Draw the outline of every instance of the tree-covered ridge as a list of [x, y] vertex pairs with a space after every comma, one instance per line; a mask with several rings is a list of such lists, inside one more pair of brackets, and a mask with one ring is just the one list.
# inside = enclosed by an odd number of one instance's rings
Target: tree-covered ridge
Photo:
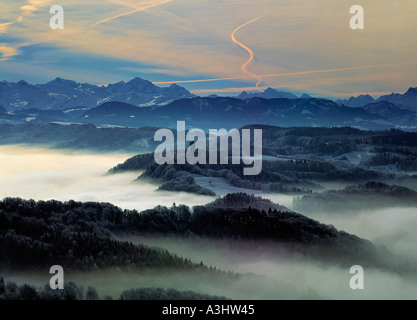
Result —
[[[196, 171], [198, 166], [193, 166], [188, 164], [180, 165], [165, 164], [159, 165], [155, 163], [152, 155], [152, 160], [148, 164], [146, 169], [141, 176], [139, 176], [137, 180], [141, 180], [160, 183], [159, 190], [172, 191], [179, 191], [188, 192], [201, 195], [215, 196], [214, 192], [197, 184], [191, 173]], [[149, 158], [148, 153], [142, 157], [145, 158]]]
[[[54, 290], [50, 288], [49, 284], [42, 286], [37, 286], [26, 284], [19, 285], [12, 281], [5, 281], [0, 275], [0, 301], [9, 300], [31, 300], [29, 301], [38, 300], [97, 300], [101, 299], [96, 289], [92, 287], [88, 287], [87, 290], [71, 281], [67, 282], [62, 290]], [[104, 297], [104, 299], [113, 299], [110, 297]]]
[[[159, 165], [154, 162], [152, 153], [134, 156], [123, 163], [109, 170], [109, 173], [138, 170], [143, 171], [139, 179], [145, 179], [159, 184], [161, 190], [190, 192], [198, 194], [213, 195], [213, 191], [203, 188], [196, 183], [193, 175], [199, 175], [207, 177], [221, 177], [233, 186], [268, 192], [291, 193], [307, 193], [321, 189], [320, 183], [329, 181], [362, 182], [373, 180], [388, 181], [394, 179], [408, 179], [413, 178], [401, 171], [417, 171], [417, 133], [403, 132], [398, 130], [382, 131], [364, 131], [348, 127], [340, 128], [305, 128], [301, 127], [285, 128], [262, 125], [245, 126], [244, 129], [263, 129], [263, 159], [262, 170], [259, 175], [251, 176], [243, 175], [244, 164], [215, 164], [195, 165], [183, 164]], [[400, 171], [399, 173], [384, 171], [381, 166], [391, 165]]]
[[[23, 284], [19, 285], [12, 281], [6, 281], [0, 275], [0, 301], [15, 300], [113, 300], [112, 296], [100, 296], [98, 291], [94, 287], [88, 286], [87, 289], [71, 281], [67, 282], [62, 290], [54, 290], [50, 288], [49, 284], [42, 286], [36, 286], [28, 284]], [[148, 288], [139, 288], [126, 290], [121, 293], [119, 300], [228, 300], [228, 298], [221, 296], [212, 296], [191, 291], [179, 291], [174, 289]]]
[[91, 124], [77, 124], [61, 125], [53, 123], [41, 124], [27, 123], [18, 125], [0, 124], [0, 145], [17, 144], [32, 144], [48, 146], [52, 148], [65, 149], [72, 149], [105, 152], [119, 151], [124, 152], [138, 152], [139, 149], [146, 153], [154, 150], [157, 144], [153, 139], [154, 133], [159, 128], [151, 127], [136, 128], [104, 127], [96, 127]]
[[[59, 264], [71, 269], [91, 270], [119, 266], [138, 268], [158, 267], [197, 268], [205, 268], [203, 264], [195, 265], [186, 259], [180, 258], [165, 251], [115, 240], [114, 235], [129, 233], [141, 235], [158, 233], [167, 235], [194, 236], [225, 239], [267, 240], [282, 244], [290, 245], [311, 257], [329, 259], [336, 262], [349, 261], [353, 258], [377, 266], [385, 266], [378, 257], [378, 249], [368, 241], [316, 221], [273, 204], [267, 209], [269, 202], [260, 198], [240, 193], [230, 195], [204, 206], [196, 206], [191, 209], [184, 205], [174, 205], [170, 208], [160, 206], [140, 212], [133, 210], [123, 210], [108, 203], [43, 201], [24, 200], [17, 198], [7, 198], [0, 202], [0, 260], [3, 268], [36, 268]], [[235, 203], [244, 204], [234, 208]]]
[[[143, 170], [145, 162], [149, 161], [146, 168], [142, 174], [138, 177], [138, 181], [143, 180], [160, 184], [159, 190], [174, 191], [181, 191], [204, 195], [215, 196], [214, 192], [197, 184], [193, 175], [195, 174], [207, 177], [223, 178], [232, 185], [237, 187], [256, 190], [261, 190], [269, 192], [296, 193], [306, 193], [311, 192], [311, 188], [320, 188], [320, 186], [313, 182], [300, 179], [294, 175], [294, 179], [279, 172], [280, 168], [275, 165], [271, 165], [272, 170], [265, 169], [259, 175], [253, 176], [247, 176], [243, 175], [243, 168], [247, 165], [241, 164], [207, 165], [173, 164], [167, 164], [159, 165], [154, 162], [152, 153], [143, 155], [138, 155], [111, 169], [107, 172], [111, 174], [127, 171]], [[300, 167], [297, 161], [297, 168], [301, 168]], [[270, 164], [265, 164], [267, 169]], [[345, 174], [350, 177], [350, 174]], [[323, 171], [326, 169], [319, 169]]]
[[259, 196], [251, 195], [244, 193], [231, 193], [219, 198], [206, 205], [206, 207], [219, 208], [226, 208], [239, 209], [253, 207], [259, 210], [269, 211], [269, 213], [273, 210], [283, 211], [290, 212], [291, 210], [281, 205], [275, 203], [268, 199], [265, 199]]
[[193, 268], [198, 267], [188, 261], [171, 254], [167, 251], [115, 240], [113, 231], [118, 225], [123, 223], [123, 211], [116, 207], [109, 204], [69, 202], [23, 200], [18, 198], [7, 198], [0, 202], [0, 268], [21, 270], [48, 268], [52, 265], [58, 264], [69, 270], [92, 270], [104, 268], [119, 267], [141, 268], [160, 267]]
[[140, 288], [138, 289], [132, 289], [123, 291], [120, 297], [120, 300], [229, 300], [228, 298], [221, 296], [212, 296], [191, 291], [180, 291], [173, 289], [151, 288]]
[[300, 197], [294, 199], [293, 203], [296, 210], [314, 212], [330, 211], [336, 213], [345, 212], [346, 210], [353, 211], [368, 208], [399, 207], [417, 207], [417, 192], [406, 187], [395, 185], [388, 185], [384, 183], [371, 181], [364, 184], [348, 186], [341, 190], [332, 190], [321, 193], [317, 193]]
[[119, 164], [107, 172], [110, 174], [126, 171], [132, 171], [145, 170], [154, 159], [154, 154], [152, 153], [148, 153], [146, 154], [142, 154], [134, 156], [128, 159], [123, 163]]
[[296, 127], [288, 128], [260, 125], [251, 125], [243, 127], [243, 129], [253, 129], [255, 128], [263, 130], [263, 142], [264, 154], [279, 154], [283, 155], [302, 154], [341, 154], [357, 150], [365, 146], [372, 147], [395, 146], [400, 147], [417, 148], [417, 132], [406, 132], [394, 129], [383, 131], [371, 131], [361, 130], [350, 127]]

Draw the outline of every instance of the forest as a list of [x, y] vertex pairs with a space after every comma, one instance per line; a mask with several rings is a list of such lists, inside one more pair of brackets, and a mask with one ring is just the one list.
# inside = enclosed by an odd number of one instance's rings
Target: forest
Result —
[[296, 197], [293, 202], [293, 206], [296, 210], [314, 212], [330, 212], [334, 214], [339, 214], [348, 210], [352, 212], [362, 210], [366, 208], [403, 207], [417, 207], [417, 192], [406, 187], [395, 185], [390, 185], [380, 182], [371, 181], [364, 184], [348, 186], [341, 190], [329, 190], [321, 193], [317, 193]]
[[129, 234], [146, 235], [146, 234], [217, 239], [245, 239], [249, 241], [271, 241], [277, 251], [286, 247], [311, 259], [325, 260], [340, 265], [346, 265], [353, 259], [367, 265], [385, 269], [393, 268], [389, 261], [392, 256], [386, 249], [377, 247], [370, 242], [345, 232], [336, 230], [333, 226], [323, 224], [256, 196], [240, 193], [230, 194], [207, 205], [192, 207], [173, 204], [171, 208], [160, 206], [140, 212], [133, 210], [123, 210], [108, 203], [43, 201], [24, 200], [17, 198], [6, 198], [0, 202], [0, 269], [35, 270], [58, 264], [70, 270], [95, 270], [118, 267], [131, 269], [152, 268], [176, 268], [181, 270], [219, 272], [214, 268], [208, 267], [202, 262], [198, 264], [160, 249], [118, 240], [117, 236]]
[[[113, 297], [108, 295], [100, 296], [98, 291], [93, 287], [89, 286], [85, 288], [71, 281], [67, 282], [63, 290], [52, 290], [48, 284], [43, 286], [37, 286], [26, 284], [19, 285], [12, 281], [6, 281], [0, 275], [0, 301], [15, 300], [24, 300], [28, 301], [39, 300], [113, 300]], [[118, 300], [228, 300], [230, 299], [222, 296], [212, 296], [191, 291], [179, 291], [174, 289], [152, 288], [143, 288], [129, 289], [122, 292]]]
[[[262, 172], [258, 175], [246, 176], [242, 173], [245, 165], [232, 163], [222, 165], [206, 164], [207, 165], [171, 164], [159, 165], [155, 163], [152, 153], [137, 155], [116, 166], [108, 171], [109, 175], [129, 171], [143, 171], [137, 181], [144, 180], [159, 184], [159, 189], [169, 191], [181, 191], [204, 195], [216, 195], [213, 190], [202, 187], [195, 182], [194, 175], [209, 177], [223, 178], [228, 183], [236, 187], [276, 193], [304, 194], [323, 190], [322, 184], [327, 182], [364, 183], [371, 181], [385, 182], [394, 180], [405, 181], [417, 181], [417, 175], [412, 172], [416, 170], [417, 156], [417, 134], [398, 130], [382, 131], [365, 131], [348, 127], [343, 128], [284, 128], [269, 126], [259, 126], [263, 132], [263, 157]], [[392, 165], [397, 171], [387, 170], [386, 165]], [[242, 129], [254, 128], [258, 126], [246, 126]]]

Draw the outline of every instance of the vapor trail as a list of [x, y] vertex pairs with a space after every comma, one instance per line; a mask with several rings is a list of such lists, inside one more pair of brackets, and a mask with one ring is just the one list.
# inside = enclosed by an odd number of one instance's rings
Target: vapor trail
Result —
[[106, 22], [116, 19], [120, 17], [125, 16], [138, 12], [142, 11], [161, 5], [173, 1], [171, 0], [163, 0], [163, 1], [148, 5], [137, 8], [134, 10], [116, 15], [99, 21], [91, 25], [91, 27], [93, 27]]
[[380, 64], [376, 65], [371, 65], [359, 66], [342, 68], [326, 69], [313, 70], [297, 72], [286, 73], [270, 74], [262, 75], [262, 77], [273, 77], [290, 76], [305, 75], [309, 74], [324, 73], [336, 72], [343, 71], [347, 71], [363, 69], [374, 68], [386, 66], [390, 66], [390, 64]]
[[232, 41], [249, 53], [250, 58], [247, 62], [242, 65], [241, 69], [243, 74], [244, 74], [250, 77], [257, 79], [258, 81], [255, 86], [256, 88], [259, 85], [262, 79], [261, 77], [247, 70], [247, 66], [252, 62], [254, 55], [253, 51], [251, 49], [240, 42], [234, 37], [234, 35], [238, 30], [251, 23], [261, 18], [262, 17], [258, 17], [243, 24], [238, 27], [232, 32], [231, 37]]
[[[276, 77], [295, 76], [311, 74], [322, 73], [330, 73], [344, 71], [349, 71], [363, 69], [377, 68], [387, 66], [392, 66], [395, 64], [379, 64], [375, 65], [369, 65], [349, 67], [342, 68], [324, 69], [312, 70], [296, 72], [292, 72], [271, 74], [267, 74], [256, 76], [260, 78], [271, 77]], [[240, 76], [238, 77], [216, 78], [209, 79], [205, 79], [185, 80], [171, 81], [153, 82], [153, 84], [158, 85], [158, 84], [187, 83], [210, 82], [216, 81], [231, 80], [240, 80], [244, 77]]]
[[203, 79], [187, 80], [169, 81], [165, 81], [153, 82], [153, 84], [157, 85], [164, 84], [168, 84], [177, 83], [175, 84], [182, 83], [190, 83], [209, 82], [215, 81], [234, 80], [238, 80], [243, 78], [241, 77], [229, 77], [227, 78], [221, 78]]

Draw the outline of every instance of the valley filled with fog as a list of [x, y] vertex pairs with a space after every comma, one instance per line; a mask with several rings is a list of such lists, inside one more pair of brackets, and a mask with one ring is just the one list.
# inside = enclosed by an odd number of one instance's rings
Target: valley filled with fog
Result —
[[45, 148], [14, 146], [0, 146], [0, 198], [9, 197], [20, 197], [24, 199], [45, 200], [53, 199], [64, 201], [70, 200], [83, 201], [109, 202], [124, 209], [133, 209], [142, 210], [152, 208], [158, 205], [165, 205], [170, 206], [174, 203], [184, 203], [190, 205], [204, 204], [213, 201], [212, 197], [197, 196], [184, 193], [178, 193], [155, 191], [159, 186], [143, 182], [137, 183], [133, 182], [140, 174], [140, 172], [133, 172], [116, 175], [105, 175], [110, 168], [132, 156], [127, 154], [82, 153], [78, 151], [58, 151]]
[[[138, 273], [134, 271], [105, 271], [67, 273], [66, 278], [84, 286], [93, 286], [103, 295], [118, 297], [123, 291], [131, 288], [150, 287], [173, 288], [180, 290], [192, 290], [206, 294], [222, 296], [234, 299], [292, 299], [413, 299], [417, 294], [417, 281], [411, 276], [398, 272], [369, 268], [365, 270], [365, 290], [351, 290], [348, 283], [351, 276], [348, 269], [294, 253], [286, 247], [271, 242], [210, 239], [193, 236], [147, 235], [127, 235], [118, 236], [120, 240], [161, 248], [195, 263], [203, 262], [207, 266], [244, 275], [232, 281], [220, 276], [202, 273], [198, 274], [175, 270], [151, 270]], [[191, 206], [207, 204], [216, 198], [180, 192], [157, 191], [157, 185], [141, 181], [133, 181], [140, 175], [140, 171], [106, 176], [107, 170], [128, 158], [130, 154], [117, 154], [83, 153], [76, 151], [64, 151], [22, 146], [0, 146], [0, 198], [11, 197], [40, 200], [54, 199], [64, 201], [70, 200], [83, 201], [109, 202], [123, 209], [145, 210], [160, 205], [170, 207], [173, 203]], [[417, 266], [417, 236], [415, 230], [417, 223], [417, 209], [412, 207], [378, 209], [368, 208], [358, 211], [309, 213], [307, 209], [300, 213], [324, 223], [384, 246], [410, 264]], [[232, 186], [223, 179], [195, 176], [196, 182], [215, 191], [219, 197], [228, 193], [245, 191], [266, 198], [292, 209], [293, 196], [243, 189]], [[49, 279], [49, 274], [10, 272], [4, 275], [6, 279], [19, 283], [46, 284]]]
[[[313, 299], [317, 298], [334, 299], [414, 299], [417, 295], [417, 280], [409, 274], [375, 268], [365, 268], [365, 290], [351, 290], [349, 286], [349, 269], [333, 264], [295, 254], [284, 245], [277, 251], [277, 243], [251, 240], [213, 239], [195, 236], [141, 235], [118, 235], [119, 239], [161, 248], [197, 264], [201, 261], [208, 266], [245, 275], [233, 280], [205, 273], [189, 273], [177, 270], [122, 271], [106, 270], [70, 273], [66, 274], [66, 278], [84, 286], [93, 286], [103, 295], [110, 295], [117, 298], [124, 289], [147, 287], [174, 288], [180, 290], [192, 290], [206, 294], [222, 296], [234, 299], [283, 299], [288, 298]], [[19, 197], [25, 199], [44, 200], [109, 202], [123, 209], [145, 210], [160, 205], [170, 207], [174, 203], [190, 206], [203, 205], [211, 202], [217, 198], [181, 192], [157, 191], [158, 185], [142, 181], [134, 181], [142, 171], [120, 173], [116, 175], [106, 175], [108, 170], [133, 155], [129, 154], [84, 153], [77, 151], [64, 151], [35, 147], [13, 146], [0, 146], [0, 199], [8, 197]], [[388, 207], [376, 209], [363, 207], [360, 211], [328, 212], [311, 212], [307, 210], [297, 211], [306, 216], [371, 241], [375, 244], [383, 246], [410, 265], [417, 268], [417, 233], [417, 211], [415, 207]], [[224, 178], [194, 176], [197, 183], [216, 192], [218, 197], [233, 192], [245, 192], [257, 195], [285, 206], [291, 210], [295, 195], [288, 194], [268, 193], [231, 186]], [[21, 283], [46, 284], [49, 280], [49, 274], [11, 272], [2, 275], [7, 279]]]

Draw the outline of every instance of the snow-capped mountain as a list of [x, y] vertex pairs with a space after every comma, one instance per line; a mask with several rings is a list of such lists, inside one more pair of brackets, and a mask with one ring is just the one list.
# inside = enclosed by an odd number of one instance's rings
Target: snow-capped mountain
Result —
[[175, 100], [195, 97], [191, 93], [184, 88], [174, 84], [168, 87], [161, 87], [155, 86], [152, 82], [137, 77], [127, 82], [123, 81], [113, 84], [99, 86], [86, 83], [78, 83], [74, 81], [58, 78], [44, 84], [29, 84], [23, 80], [16, 83], [4, 81], [0, 81], [0, 103], [6, 110], [11, 111], [34, 108], [42, 110], [63, 110], [75, 108], [93, 108], [105, 102], [114, 101], [126, 102], [136, 106], [146, 106], [165, 105]]
[[267, 99], [285, 98], [288, 99], [295, 99], [300, 98], [295, 95], [289, 92], [279, 91], [275, 89], [269, 87], [263, 92], [257, 92], [249, 93], [245, 91], [244, 91], [236, 97], [240, 99], [245, 99], [257, 97]]
[[411, 86], [404, 94], [394, 93], [387, 95], [381, 96], [378, 100], [377, 98], [377, 102], [382, 101], [387, 101], [396, 105], [402, 109], [406, 109], [414, 111], [417, 111], [417, 87], [412, 88]]
[[175, 128], [177, 120], [185, 120], [188, 125], [205, 129], [210, 128], [236, 128], [250, 124], [267, 124], [286, 127], [293, 126], [304, 126], [308, 127], [322, 126], [326, 127], [337, 126], [350, 126], [359, 128], [374, 129], [395, 128], [396, 124], [390, 118], [401, 119], [401, 126], [409, 125], [407, 120], [412, 114], [398, 108], [397, 112], [389, 113], [389, 105], [369, 105], [369, 111], [363, 108], [353, 108], [339, 105], [330, 100], [313, 98], [307, 99], [271, 99], [255, 98], [241, 99], [226, 97], [211, 98], [195, 97], [197, 98], [177, 100], [165, 106], [146, 108], [140, 108], [125, 103], [115, 102], [109, 102], [87, 111], [77, 119], [77, 122], [86, 122], [101, 126], [112, 125], [135, 127], [154, 126], [171, 127]]
[[404, 94], [398, 93], [393, 93], [389, 95], [384, 95], [375, 100], [375, 99], [368, 94], [355, 97], [351, 97], [348, 99], [341, 99], [335, 100], [339, 105], [343, 105], [351, 107], [363, 107], [371, 103], [376, 102], [381, 102], [385, 101], [390, 103], [402, 109], [407, 109], [413, 111], [417, 111], [417, 87], [410, 87]]
[[336, 103], [350, 107], [362, 107], [366, 105], [374, 102], [375, 100], [373, 97], [368, 94], [364, 95], [360, 95], [357, 97], [351, 97], [348, 99], [340, 99], [336, 100]]
[[368, 104], [362, 108], [370, 113], [377, 114], [388, 119], [395, 118], [412, 114], [413, 112], [409, 110], [402, 109], [394, 104], [386, 101], [378, 101], [380, 102], [375, 102]]

